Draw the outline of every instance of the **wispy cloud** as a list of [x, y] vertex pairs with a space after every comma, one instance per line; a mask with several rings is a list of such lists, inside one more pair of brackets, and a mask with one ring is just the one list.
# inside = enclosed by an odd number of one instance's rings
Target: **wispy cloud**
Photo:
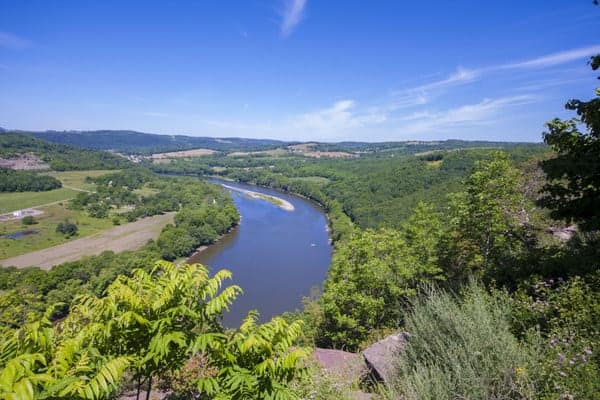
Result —
[[600, 45], [591, 46], [554, 53], [520, 62], [510, 63], [498, 66], [496, 69], [515, 69], [538, 68], [544, 68], [567, 63], [573, 61], [590, 57], [599, 53], [600, 53]]
[[143, 112], [142, 115], [150, 117], [155, 117], [164, 118], [172, 116], [168, 113], [160, 112]]
[[281, 21], [280, 28], [282, 36], [286, 37], [290, 35], [298, 24], [302, 21], [305, 13], [305, 7], [308, 0], [286, 0], [283, 11], [281, 13]]
[[355, 100], [347, 99], [335, 102], [332, 106], [319, 110], [302, 114], [294, 118], [290, 121], [290, 125], [297, 131], [313, 132], [325, 135], [337, 134], [348, 130], [352, 130], [373, 124], [379, 124], [385, 122], [387, 118], [385, 114], [376, 109], [372, 109], [361, 112], [357, 109]]
[[429, 133], [433, 131], [443, 131], [458, 127], [473, 125], [478, 125], [490, 122], [504, 110], [508, 108], [531, 103], [535, 101], [535, 97], [528, 95], [520, 95], [518, 96], [510, 96], [493, 99], [485, 99], [478, 103], [462, 105], [457, 107], [435, 112], [425, 111], [414, 113], [398, 119], [399, 130], [405, 133], [410, 134]]
[[8, 32], [0, 31], [0, 48], [18, 49], [17, 50], [28, 48], [32, 45], [31, 41]]
[[419, 85], [394, 91], [392, 93], [392, 98], [387, 107], [387, 111], [394, 111], [400, 109], [419, 105], [423, 105], [429, 102], [431, 98], [435, 96], [437, 92], [442, 92], [449, 88], [470, 83], [478, 79], [481, 74], [480, 70], [458, 67], [456, 71], [445, 78]]

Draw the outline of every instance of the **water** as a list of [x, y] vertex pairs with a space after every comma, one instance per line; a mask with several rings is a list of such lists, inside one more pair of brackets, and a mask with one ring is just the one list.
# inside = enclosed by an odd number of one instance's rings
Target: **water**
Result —
[[229, 313], [224, 315], [224, 322], [226, 327], [237, 327], [250, 309], [258, 309], [262, 322], [284, 312], [301, 308], [301, 298], [310, 294], [312, 286], [320, 286], [326, 276], [331, 259], [332, 251], [326, 226], [326, 217], [320, 208], [307, 200], [254, 186], [226, 182], [227, 185], [279, 197], [293, 204], [295, 211], [286, 211], [265, 200], [251, 198], [244, 194], [229, 190], [241, 217], [240, 225], [221, 240], [206, 250], [192, 257], [187, 261], [209, 265], [213, 271], [225, 268], [233, 273], [233, 283], [239, 285], [244, 291], [233, 304]]
[[4, 236], [4, 238], [9, 239], [17, 239], [26, 236], [39, 233], [39, 231], [35, 230], [25, 230], [23, 231], [17, 232], [10, 234]]

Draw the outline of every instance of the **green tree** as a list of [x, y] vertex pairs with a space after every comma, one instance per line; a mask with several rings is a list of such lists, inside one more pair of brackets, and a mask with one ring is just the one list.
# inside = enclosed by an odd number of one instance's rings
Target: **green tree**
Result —
[[63, 234], [68, 237], [70, 237], [76, 235], [78, 230], [77, 225], [67, 220], [65, 220], [57, 225], [56, 230], [57, 233], [59, 233]]
[[[579, 117], [566, 120], [555, 119], [547, 123], [548, 131], [544, 133], [544, 141], [556, 151], [556, 157], [542, 162], [541, 165], [549, 181], [543, 188], [544, 196], [540, 199], [540, 204], [550, 209], [552, 217], [572, 222], [577, 223], [582, 230], [588, 231], [600, 229], [600, 164], [600, 88], [595, 88], [596, 97], [588, 101], [571, 100], [565, 104], [566, 109], [575, 111]], [[590, 63], [593, 70], [597, 70], [600, 66], [600, 55], [592, 58]], [[579, 129], [582, 125], [586, 128], [584, 132]]]
[[473, 171], [465, 182], [466, 190], [453, 195], [451, 199], [449, 224], [450, 230], [446, 238], [444, 264], [451, 276], [462, 280], [472, 273], [494, 275], [493, 270], [511, 265], [521, 249], [523, 238], [521, 216], [525, 221], [524, 198], [519, 191], [520, 176], [505, 153], [495, 151], [489, 161], [478, 161]]
[[125, 356], [130, 359], [138, 389], [138, 399], [143, 384], [147, 383], [147, 397], [150, 391], [153, 379], [162, 374], [179, 369], [196, 351], [218, 346], [225, 337], [219, 321], [222, 314], [242, 290], [236, 285], [221, 288], [223, 281], [232, 277], [230, 272], [223, 269], [210, 278], [206, 267], [199, 265], [188, 265], [178, 266], [164, 261], [158, 262], [150, 273], [140, 269], [134, 271], [132, 277], [120, 276], [108, 287], [104, 297], [84, 296], [71, 312], [65, 326], [66, 332], [75, 332], [82, 329], [82, 321], [86, 322], [86, 330], [98, 330], [102, 333], [94, 336], [100, 353], [116, 356]]
[[290, 384], [295, 379], [304, 377], [306, 370], [305, 361], [309, 354], [308, 349], [298, 347], [291, 350], [290, 348], [302, 333], [303, 324], [299, 321], [288, 323], [282, 318], [277, 317], [262, 325], [257, 325], [258, 313], [251, 312], [239, 328], [218, 347], [208, 350], [208, 365], [219, 372], [214, 376], [203, 377], [196, 382], [198, 391], [218, 399], [236, 400], [257, 399], [299, 399]]
[[91, 344], [90, 329], [80, 331], [72, 337], [63, 336], [45, 317], [35, 322], [30, 323], [17, 330], [5, 329], [0, 336], [0, 398], [11, 400], [57, 399], [87, 399], [91, 400], [106, 399], [114, 392], [121, 377], [129, 364], [129, 358], [121, 356], [112, 357], [103, 355]]
[[[343, 243], [336, 250], [320, 302], [323, 313], [317, 344], [327, 346], [355, 350], [372, 330], [382, 328], [396, 328], [403, 320], [403, 307], [407, 300], [416, 295], [418, 288], [422, 285], [443, 279], [442, 270], [435, 265], [435, 250], [420, 254], [420, 250], [429, 244], [430, 239], [426, 232], [437, 231], [440, 225], [433, 220], [419, 221], [419, 226], [409, 227], [406, 234], [391, 229], [356, 231], [351, 240]], [[434, 214], [429, 214], [430, 209], [423, 205], [418, 210], [417, 215], [433, 218]]]

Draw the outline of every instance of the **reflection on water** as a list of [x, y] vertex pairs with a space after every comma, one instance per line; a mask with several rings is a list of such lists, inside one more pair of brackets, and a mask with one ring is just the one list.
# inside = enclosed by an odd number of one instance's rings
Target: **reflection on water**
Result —
[[225, 315], [224, 320], [226, 326], [231, 327], [237, 326], [250, 309], [256, 309], [261, 313], [261, 322], [287, 311], [292, 311], [301, 307], [301, 298], [309, 294], [312, 286], [320, 286], [326, 276], [331, 257], [331, 248], [326, 227], [326, 217], [321, 209], [307, 200], [273, 191], [249, 185], [233, 184], [227, 181], [227, 184], [253, 191], [276, 196], [291, 202], [296, 210], [292, 212], [283, 210], [277, 206], [265, 200], [255, 199], [236, 191], [229, 191], [241, 216], [240, 225], [214, 245], [200, 253], [191, 257], [188, 261], [209, 265], [213, 270], [225, 268], [233, 272], [233, 282], [241, 287], [244, 291], [233, 304], [230, 312]]

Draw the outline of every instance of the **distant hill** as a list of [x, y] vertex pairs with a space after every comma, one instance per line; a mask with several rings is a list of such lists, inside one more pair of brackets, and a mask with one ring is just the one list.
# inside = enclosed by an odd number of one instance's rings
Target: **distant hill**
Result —
[[282, 146], [289, 143], [276, 140], [260, 139], [228, 138], [196, 137], [180, 135], [166, 135], [152, 134], [133, 131], [100, 130], [96, 131], [60, 131], [26, 132], [29, 134], [44, 140], [56, 143], [65, 144], [81, 148], [101, 150], [110, 150], [130, 154], [147, 154], [203, 148], [219, 151], [230, 151], [241, 150], [250, 151], [270, 149]]
[[125, 168], [131, 165], [129, 161], [121, 156], [104, 151], [77, 148], [75, 147], [61, 144], [51, 143], [20, 132], [10, 132], [3, 130], [0, 133], [0, 158], [9, 158], [16, 157], [23, 154], [32, 153], [48, 164], [54, 170], [81, 170], [104, 169], [118, 169]]
[[433, 141], [401, 141], [379, 142], [357, 142], [349, 141], [333, 143], [317, 142], [282, 141], [266, 139], [195, 137], [182, 135], [171, 135], [153, 134], [127, 130], [99, 130], [95, 131], [62, 131], [22, 132], [46, 141], [87, 149], [104, 150], [109, 150], [127, 154], [147, 155], [151, 154], [202, 148], [223, 152], [233, 152], [237, 151], [250, 152], [292, 147], [303, 148], [308, 151], [327, 152], [345, 152], [358, 154], [365, 153], [377, 156], [387, 156], [391, 153], [398, 155], [419, 153], [431, 151], [467, 148], [512, 147], [524, 143], [455, 140]]

